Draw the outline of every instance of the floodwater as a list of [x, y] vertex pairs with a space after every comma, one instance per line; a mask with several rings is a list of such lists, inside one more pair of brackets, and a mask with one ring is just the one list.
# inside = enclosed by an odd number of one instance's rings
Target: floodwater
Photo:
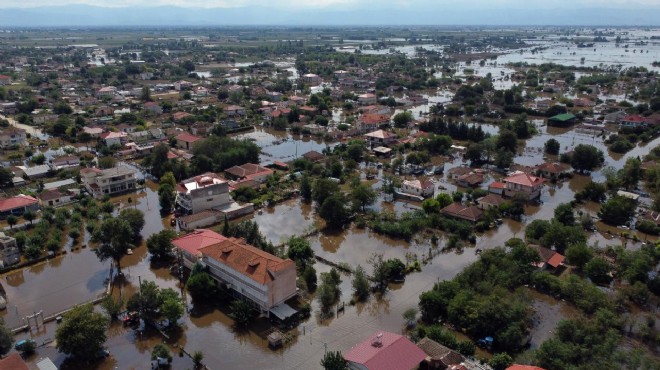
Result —
[[275, 161], [281, 161], [288, 162], [293, 160], [312, 150], [314, 151], [321, 152], [326, 148], [330, 147], [330, 144], [326, 144], [321, 140], [310, 136], [292, 135], [287, 131], [280, 131], [268, 128], [258, 127], [253, 131], [232, 135], [237, 139], [246, 139], [255, 142], [261, 149], [260, 159], [261, 163], [271, 163]]

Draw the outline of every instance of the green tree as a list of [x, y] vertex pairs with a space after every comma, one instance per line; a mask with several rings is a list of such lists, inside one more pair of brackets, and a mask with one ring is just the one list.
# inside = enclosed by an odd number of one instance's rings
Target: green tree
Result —
[[453, 202], [453, 199], [451, 195], [447, 193], [441, 193], [437, 195], [435, 199], [437, 200], [439, 204], [438, 205], [440, 209], [441, 209], [449, 205]]
[[106, 295], [101, 302], [101, 306], [108, 315], [111, 320], [116, 320], [123, 307], [125, 302], [123, 298], [119, 297], [116, 298], [111, 295]]
[[560, 148], [560, 144], [556, 139], [550, 138], [552, 139], [547, 140], [544, 146], [545, 153], [553, 155], [558, 155], [559, 153]]
[[604, 162], [604, 155], [602, 151], [591, 145], [585, 144], [580, 144], [575, 147], [571, 160], [571, 164], [574, 169], [579, 172], [590, 171], [601, 166]]
[[628, 189], [635, 188], [642, 177], [641, 165], [641, 161], [636, 158], [628, 158], [624, 166], [620, 171], [619, 176], [622, 186]]
[[578, 244], [573, 244], [567, 248], [565, 254], [567, 259], [569, 263], [575, 266], [580, 269], [584, 268], [585, 264], [589, 262], [593, 257], [593, 250], [583, 242]]
[[517, 151], [517, 137], [515, 133], [509, 130], [501, 130], [497, 140], [497, 148], [502, 149], [515, 154]]
[[403, 318], [406, 322], [407, 326], [411, 326], [415, 323], [417, 316], [417, 312], [418, 314], [417, 308], [413, 307], [412, 307], [405, 310], [402, 315]]
[[362, 212], [366, 212], [366, 208], [375, 202], [377, 198], [377, 194], [370, 185], [363, 183], [359, 183], [351, 188], [350, 194], [356, 208], [362, 209]]
[[109, 259], [113, 260], [119, 274], [121, 271], [120, 260], [126, 253], [131, 244], [131, 238], [133, 234], [133, 230], [127, 220], [119, 218], [106, 218], [95, 231], [92, 236], [92, 240], [99, 243], [99, 246], [94, 250], [98, 258], [102, 261]]
[[604, 222], [611, 225], [621, 225], [627, 223], [634, 215], [636, 207], [636, 203], [634, 200], [620, 196], [614, 196], [604, 203], [598, 213], [598, 215], [602, 220]]
[[350, 216], [346, 198], [340, 193], [335, 193], [323, 201], [319, 210], [319, 216], [325, 220], [327, 225], [332, 228], [342, 228], [348, 221]]
[[33, 221], [36, 217], [36, 216], [35, 212], [31, 211], [27, 211], [23, 214], [23, 218], [27, 221], [31, 223], [29, 224], [32, 225]]
[[319, 208], [328, 197], [339, 192], [339, 185], [334, 181], [327, 178], [318, 178], [314, 183], [312, 191], [312, 199], [317, 202]]
[[438, 213], [440, 209], [440, 205], [439, 201], [433, 198], [428, 198], [430, 199], [425, 199], [422, 203], [422, 207], [424, 211], [428, 214]]
[[170, 297], [164, 298], [160, 308], [162, 315], [169, 321], [169, 325], [173, 326], [177, 325], [177, 321], [183, 316], [184, 312], [184, 307], [180, 299], [177, 294], [177, 297]]
[[98, 164], [99, 168], [103, 169], [107, 169], [115, 167], [116, 161], [115, 157], [109, 156], [106, 156], [98, 158]]
[[353, 272], [353, 279], [351, 283], [356, 297], [359, 301], [363, 301], [369, 296], [369, 292], [370, 284], [365, 271], [362, 266], [358, 265]]
[[17, 224], [18, 220], [18, 218], [17, 217], [13, 215], [9, 215], [6, 220], [11, 229], [13, 229], [13, 226]]
[[200, 351], [196, 351], [194, 352], [193, 353], [192, 358], [194, 365], [196, 369], [201, 368], [202, 362], [204, 358], [204, 356], [202, 352]]
[[339, 351], [334, 352], [330, 351], [326, 353], [321, 361], [321, 366], [326, 370], [347, 370], [349, 369], [347, 361], [343, 357], [342, 353]]
[[9, 329], [5, 324], [4, 319], [0, 318], [0, 356], [6, 355], [13, 347], [14, 340], [13, 335]]
[[216, 280], [211, 277], [208, 273], [202, 271], [197, 273], [192, 274], [188, 279], [186, 283], [186, 287], [190, 294], [194, 299], [208, 300], [214, 297], [217, 292], [217, 284]]
[[165, 260], [173, 258], [173, 248], [172, 239], [176, 236], [176, 232], [172, 230], [166, 229], [159, 232], [160, 233], [153, 234], [147, 239], [146, 244], [148, 250], [154, 259], [161, 260]]
[[511, 356], [504, 352], [502, 353], [498, 353], [494, 354], [492, 358], [489, 360], [488, 364], [495, 370], [505, 370], [513, 364], [513, 360]]
[[554, 219], [566, 226], [570, 226], [575, 224], [575, 216], [572, 205], [569, 203], [564, 203], [559, 205], [555, 208], [554, 215]]
[[308, 264], [304, 269], [301, 275], [306, 284], [307, 288], [308, 291], [311, 292], [315, 291], [317, 286], [317, 276], [316, 271], [312, 265]]
[[609, 263], [604, 258], [600, 257], [595, 257], [585, 264], [584, 270], [587, 275], [594, 283], [599, 284], [608, 284], [613, 278], [609, 275], [611, 271], [611, 267]]
[[372, 273], [371, 278], [376, 284], [378, 290], [383, 292], [387, 289], [390, 277], [390, 273], [388, 270], [388, 266], [381, 253], [375, 253], [367, 260], [372, 267]]
[[125, 220], [131, 228], [131, 240], [135, 242], [140, 240], [141, 236], [141, 232], [145, 224], [144, 213], [140, 210], [133, 208], [124, 208], [119, 214], [119, 218]]
[[168, 360], [168, 362], [172, 360], [172, 357], [169, 350], [167, 346], [161, 343], [155, 345], [154, 349], [152, 350], [151, 359], [155, 360], [159, 358], [163, 358]]
[[152, 281], [143, 281], [137, 293], [132, 296], [129, 299], [126, 306], [129, 311], [141, 311], [145, 317], [152, 319], [156, 319], [162, 303], [162, 297], [160, 293], [160, 290], [156, 283]]
[[63, 315], [63, 321], [58, 326], [55, 333], [57, 349], [61, 352], [83, 360], [94, 360], [107, 339], [106, 332], [108, 328], [108, 319], [102, 314], [94, 311], [93, 306], [89, 305], [82, 305], [75, 307], [70, 311]]
[[408, 123], [409, 123], [413, 120], [413, 116], [411, 112], [407, 111], [403, 111], [405, 112], [396, 113], [398, 114], [394, 115], [393, 120], [395, 126], [401, 128], [407, 127]]
[[169, 212], [175, 205], [175, 196], [174, 187], [168, 184], [163, 184], [159, 186], [158, 191], [159, 206], [161, 207], [161, 211], [165, 213]]
[[297, 265], [301, 271], [308, 265], [312, 265], [314, 257], [314, 253], [308, 240], [302, 237], [295, 236], [291, 236], [287, 242], [288, 248], [287, 253], [287, 257], [296, 262]]
[[229, 315], [234, 321], [235, 325], [239, 327], [244, 327], [248, 325], [252, 319], [254, 315], [254, 310], [251, 304], [243, 299], [238, 299], [231, 302], [230, 307], [231, 311]]
[[301, 197], [306, 201], [308, 201], [312, 199], [312, 189], [311, 182], [309, 176], [305, 173], [302, 177], [300, 183], [300, 189]]
[[150, 88], [148, 86], [144, 86], [141, 91], [141, 100], [144, 102], [148, 102], [152, 101]]

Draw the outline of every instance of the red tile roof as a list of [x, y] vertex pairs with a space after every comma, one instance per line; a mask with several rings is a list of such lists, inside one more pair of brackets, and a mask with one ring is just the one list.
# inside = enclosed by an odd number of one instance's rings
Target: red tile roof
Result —
[[193, 143], [197, 141], [202, 139], [203, 138], [184, 132], [176, 136], [176, 140], [179, 141], [191, 143]]
[[199, 229], [190, 233], [172, 240], [173, 245], [178, 248], [182, 249], [193, 255], [198, 254], [199, 250], [214, 244], [227, 240], [227, 238], [209, 229]]
[[379, 139], [384, 139], [395, 138], [396, 136], [395, 134], [382, 130], [378, 130], [365, 134], [366, 137], [371, 137]]
[[36, 204], [38, 202], [37, 199], [31, 196], [21, 194], [12, 198], [0, 199], [0, 212], [5, 212], [10, 211], [14, 209], [21, 208]]
[[221, 263], [263, 285], [276, 279], [278, 273], [286, 269], [295, 269], [295, 263], [289, 259], [282, 259], [255, 247], [245, 243], [243, 239], [230, 238], [220, 242], [200, 249], [200, 252], [205, 256]]
[[358, 344], [344, 354], [344, 358], [348, 361], [361, 365], [370, 370], [408, 370], [417, 368], [427, 355], [418, 347], [405, 337], [394, 333], [381, 331], [373, 334], [370, 338]]
[[500, 182], [494, 181], [496, 182], [492, 182], [489, 186], [489, 188], [500, 189], [504, 189], [506, 186], [506, 184], [502, 182]]
[[20, 355], [16, 351], [5, 358], [0, 360], [0, 370], [29, 370], [29, 368]]
[[257, 164], [247, 163], [240, 166], [234, 166], [224, 171], [231, 175], [240, 178], [247, 178], [254, 177], [257, 175], [272, 174], [273, 170], [259, 165]]
[[466, 206], [460, 203], [453, 203], [441, 209], [441, 213], [454, 217], [464, 219], [472, 222], [476, 222], [482, 217], [483, 211], [477, 207], [473, 206]]
[[544, 182], [543, 178], [538, 177], [534, 176], [524, 173], [520, 173], [508, 177], [503, 180], [506, 183], [510, 183], [519, 184], [523, 186], [527, 186], [532, 187], [543, 183]]
[[568, 166], [563, 164], [557, 163], [544, 163], [537, 166], [537, 170], [547, 172], [558, 174], [559, 174], [567, 170], [568, 170]]
[[359, 117], [360, 121], [366, 124], [374, 124], [389, 123], [390, 121], [391, 116], [389, 115], [375, 114], [364, 114]]
[[622, 121], [627, 122], [635, 122], [642, 123], [646, 121], [646, 118], [643, 117], [639, 115], [628, 115], [623, 118]]

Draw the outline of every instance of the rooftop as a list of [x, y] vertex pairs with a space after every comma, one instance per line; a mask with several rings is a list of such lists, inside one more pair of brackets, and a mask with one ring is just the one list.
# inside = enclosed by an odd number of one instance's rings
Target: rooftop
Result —
[[37, 199], [31, 196], [27, 195], [20, 194], [10, 198], [0, 199], [0, 212], [4, 212], [12, 210], [18, 208], [26, 207], [37, 203]]
[[225, 241], [227, 238], [209, 229], [198, 229], [190, 233], [172, 240], [173, 245], [193, 255], [198, 254], [200, 249]]
[[359, 343], [344, 354], [344, 358], [348, 361], [362, 365], [370, 370], [408, 370], [416, 368], [426, 358], [426, 354], [419, 348], [404, 336], [389, 332], [383, 331], [379, 331], [363, 342]]

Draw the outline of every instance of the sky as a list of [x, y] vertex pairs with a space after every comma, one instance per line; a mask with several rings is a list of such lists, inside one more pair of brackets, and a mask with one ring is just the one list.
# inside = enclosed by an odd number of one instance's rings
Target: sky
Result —
[[242, 7], [257, 6], [286, 9], [295, 8], [329, 8], [358, 9], [370, 7], [377, 3], [379, 8], [395, 9], [400, 8], [431, 7], [435, 10], [447, 6], [469, 9], [480, 7], [485, 8], [541, 9], [568, 7], [601, 8], [629, 8], [660, 7], [660, 0], [552, 0], [472, 0], [468, 1], [456, 0], [0, 0], [0, 8], [34, 8], [47, 6], [70, 5], [90, 5], [104, 7], [122, 7], [139, 6], [143, 7], [166, 6], [213, 8]]

